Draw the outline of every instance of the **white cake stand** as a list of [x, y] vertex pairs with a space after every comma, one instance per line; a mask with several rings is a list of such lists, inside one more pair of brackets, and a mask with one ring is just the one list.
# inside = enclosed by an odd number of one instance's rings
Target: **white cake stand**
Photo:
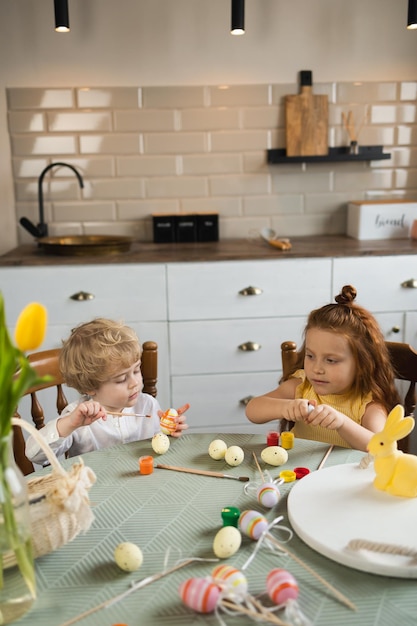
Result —
[[[380, 575], [403, 578], [417, 578], [417, 557], [384, 552], [375, 551], [377, 545], [383, 544], [385, 551], [390, 545], [395, 552], [399, 547], [417, 555], [417, 498], [401, 498], [376, 489], [373, 485], [375, 475], [372, 463], [367, 469], [360, 468], [358, 464], [346, 464], [331, 467], [313, 472], [300, 480], [291, 490], [288, 497], [288, 514], [291, 525], [300, 538], [313, 549], [332, 560], [352, 568]], [[368, 547], [357, 550], [351, 550], [347, 548], [349, 541], [360, 539], [365, 546], [372, 545], [373, 549]]]

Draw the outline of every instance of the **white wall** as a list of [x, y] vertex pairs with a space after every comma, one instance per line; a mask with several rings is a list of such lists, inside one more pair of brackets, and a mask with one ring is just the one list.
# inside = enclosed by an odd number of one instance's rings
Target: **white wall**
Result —
[[246, 0], [246, 33], [242, 38], [229, 35], [230, 0], [69, 0], [71, 33], [58, 35], [54, 30], [53, 0], [1, 0], [0, 8], [0, 253], [16, 245], [16, 231], [5, 96], [5, 87], [65, 86], [84, 83], [99, 86], [160, 85], [282, 83], [294, 81], [299, 69], [312, 69], [316, 81], [411, 80], [416, 79], [417, 31], [406, 31], [407, 0]]

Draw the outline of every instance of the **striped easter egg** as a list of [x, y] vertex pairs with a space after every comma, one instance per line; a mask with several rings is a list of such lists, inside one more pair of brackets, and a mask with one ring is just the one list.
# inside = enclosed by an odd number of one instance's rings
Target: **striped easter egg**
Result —
[[264, 516], [260, 513], [256, 511], [252, 510], [247, 510], [242, 512], [239, 520], [239, 527], [243, 534], [244, 534], [255, 540], [258, 540], [262, 533], [266, 530], [268, 526], [268, 522]]
[[178, 412], [174, 409], [171, 408], [165, 412], [160, 420], [160, 426], [163, 433], [167, 435], [171, 435], [176, 430], [178, 421]]
[[296, 600], [299, 593], [299, 588], [296, 580], [291, 573], [286, 570], [278, 568], [270, 571], [267, 577], [266, 586], [268, 595], [276, 605], [281, 605], [286, 603], [290, 600]]
[[214, 611], [219, 601], [219, 597], [221, 592], [220, 588], [215, 584], [206, 578], [191, 578], [181, 583], [179, 590], [179, 594], [182, 601], [186, 606], [200, 613], [210, 613]]
[[260, 486], [257, 490], [257, 499], [260, 504], [268, 508], [272, 508], [277, 505], [280, 497], [280, 492], [276, 484], [272, 482], [266, 482]]
[[248, 590], [248, 581], [241, 571], [229, 565], [219, 565], [214, 568], [211, 575], [214, 583], [215, 583], [221, 588], [225, 589], [229, 597], [238, 595], [239, 596], [243, 596], [247, 594]]

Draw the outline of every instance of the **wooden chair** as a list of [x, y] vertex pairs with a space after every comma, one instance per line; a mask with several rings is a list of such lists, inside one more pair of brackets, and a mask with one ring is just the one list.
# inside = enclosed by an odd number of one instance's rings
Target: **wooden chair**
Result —
[[[403, 401], [405, 415], [409, 415], [414, 416], [417, 400], [416, 386], [417, 382], [417, 351], [413, 347], [406, 343], [396, 342], [386, 342], [387, 346], [395, 372], [395, 376], [397, 380], [404, 381], [408, 383]], [[283, 377], [295, 371], [297, 363], [298, 357], [296, 342], [286, 341], [281, 344], [281, 353]], [[398, 448], [408, 453], [410, 446], [410, 437], [408, 436], [398, 442]], [[285, 430], [291, 427], [291, 423], [287, 422], [281, 426]]]
[[[59, 357], [60, 349], [52, 349], [31, 354], [28, 358], [32, 366], [40, 376], [50, 375], [52, 380], [28, 389], [25, 395], [31, 395], [31, 413], [32, 419], [37, 429], [41, 429], [45, 424], [44, 410], [41, 404], [40, 391], [51, 388], [56, 387], [56, 406], [59, 416], [68, 403], [63, 388], [65, 382], [59, 369]], [[145, 341], [142, 346], [143, 350], [141, 364], [141, 368], [143, 380], [143, 391], [156, 398], [157, 392], [157, 343], [150, 341]], [[13, 426], [14, 440], [13, 444], [15, 459], [22, 472], [26, 475], [34, 471], [33, 465], [25, 455], [25, 440], [21, 428]], [[16, 416], [21, 417], [17, 410]]]

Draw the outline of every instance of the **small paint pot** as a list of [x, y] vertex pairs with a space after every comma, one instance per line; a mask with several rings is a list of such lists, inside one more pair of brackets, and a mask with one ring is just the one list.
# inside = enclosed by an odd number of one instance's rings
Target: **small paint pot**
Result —
[[141, 456], [139, 459], [139, 469], [141, 474], [146, 475], [153, 473], [154, 466], [153, 463], [153, 457], [151, 456]]
[[287, 431], [281, 433], [281, 447], [287, 450], [293, 448], [294, 442], [294, 434], [291, 432], [287, 432]]
[[223, 526], [233, 526], [237, 528], [239, 519], [241, 512], [237, 507], [224, 507], [221, 512], [221, 516], [223, 521]]
[[279, 444], [279, 433], [276, 431], [269, 431], [267, 434], [267, 441], [266, 439], [267, 446], [278, 446]]

